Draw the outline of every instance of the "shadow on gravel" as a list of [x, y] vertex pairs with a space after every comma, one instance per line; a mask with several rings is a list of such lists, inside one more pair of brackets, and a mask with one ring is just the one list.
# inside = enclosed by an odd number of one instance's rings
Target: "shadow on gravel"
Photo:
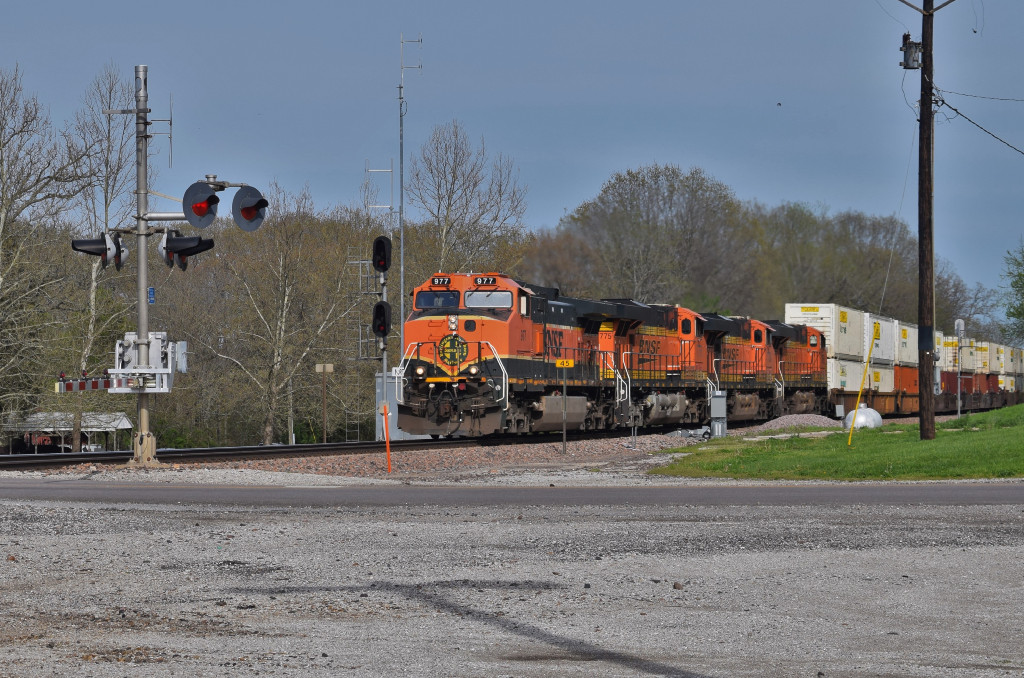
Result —
[[609, 662], [644, 674], [677, 678], [711, 678], [706, 676], [626, 653], [604, 649], [597, 645], [549, 632], [540, 628], [454, 601], [439, 591], [459, 589], [476, 591], [486, 589], [516, 590], [531, 589], [560, 589], [566, 587], [548, 581], [528, 580], [516, 581], [463, 579], [437, 581], [416, 585], [376, 582], [371, 586], [306, 587], [300, 586], [255, 588], [247, 587], [233, 589], [238, 593], [271, 595], [334, 592], [363, 593], [390, 593], [427, 604], [444, 613], [470, 618], [533, 641], [547, 644], [560, 651], [549, 655], [533, 654], [510, 655], [505, 658], [514, 661], [564, 661]]

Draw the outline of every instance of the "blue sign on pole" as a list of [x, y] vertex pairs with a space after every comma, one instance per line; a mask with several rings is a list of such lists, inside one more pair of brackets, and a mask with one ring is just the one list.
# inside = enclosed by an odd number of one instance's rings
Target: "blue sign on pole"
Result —
[[148, 287], [148, 304], [155, 304], [155, 287]]

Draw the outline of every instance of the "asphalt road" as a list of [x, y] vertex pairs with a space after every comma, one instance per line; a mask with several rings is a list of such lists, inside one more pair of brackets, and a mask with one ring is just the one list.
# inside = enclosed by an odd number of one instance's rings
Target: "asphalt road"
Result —
[[486, 506], [580, 506], [587, 505], [632, 506], [777, 506], [916, 505], [950, 506], [965, 505], [1024, 505], [1024, 483], [824, 483], [752, 485], [696, 485], [567, 487], [556, 484], [545, 487], [515, 486], [389, 485], [325, 487], [178, 484], [168, 483], [101, 482], [56, 476], [46, 479], [0, 478], [0, 498], [68, 501], [190, 504], [328, 507], [443, 505], [457, 507]]

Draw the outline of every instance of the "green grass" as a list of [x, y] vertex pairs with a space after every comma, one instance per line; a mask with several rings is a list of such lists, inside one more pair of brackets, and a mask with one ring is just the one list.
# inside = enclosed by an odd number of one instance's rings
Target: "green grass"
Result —
[[936, 439], [922, 442], [917, 424], [888, 424], [879, 429], [854, 431], [852, 445], [847, 445], [849, 430], [820, 438], [799, 437], [750, 441], [735, 435], [704, 444], [670, 451], [691, 453], [651, 473], [672, 476], [777, 479], [883, 480], [967, 479], [1024, 477], [1024, 404], [991, 412], [971, 415], [936, 425]]

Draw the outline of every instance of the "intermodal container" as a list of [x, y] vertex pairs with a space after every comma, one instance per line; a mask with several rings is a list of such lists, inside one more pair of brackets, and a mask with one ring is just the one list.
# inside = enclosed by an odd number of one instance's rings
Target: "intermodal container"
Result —
[[825, 335], [827, 356], [834, 359], [859, 361], [864, 359], [865, 354], [864, 321], [864, 312], [835, 304], [787, 303], [785, 309], [785, 322], [791, 324], [801, 324], [813, 327], [819, 330]]
[[869, 351], [871, 355], [871, 364], [876, 365], [891, 366], [895, 364], [896, 354], [896, 321], [890, 318], [869, 314], [864, 314], [864, 321], [865, 339], [864, 343], [865, 351]]
[[909, 367], [915, 367], [919, 365], [918, 331], [918, 327], [914, 324], [897, 321], [895, 330], [896, 346], [896, 364]]

